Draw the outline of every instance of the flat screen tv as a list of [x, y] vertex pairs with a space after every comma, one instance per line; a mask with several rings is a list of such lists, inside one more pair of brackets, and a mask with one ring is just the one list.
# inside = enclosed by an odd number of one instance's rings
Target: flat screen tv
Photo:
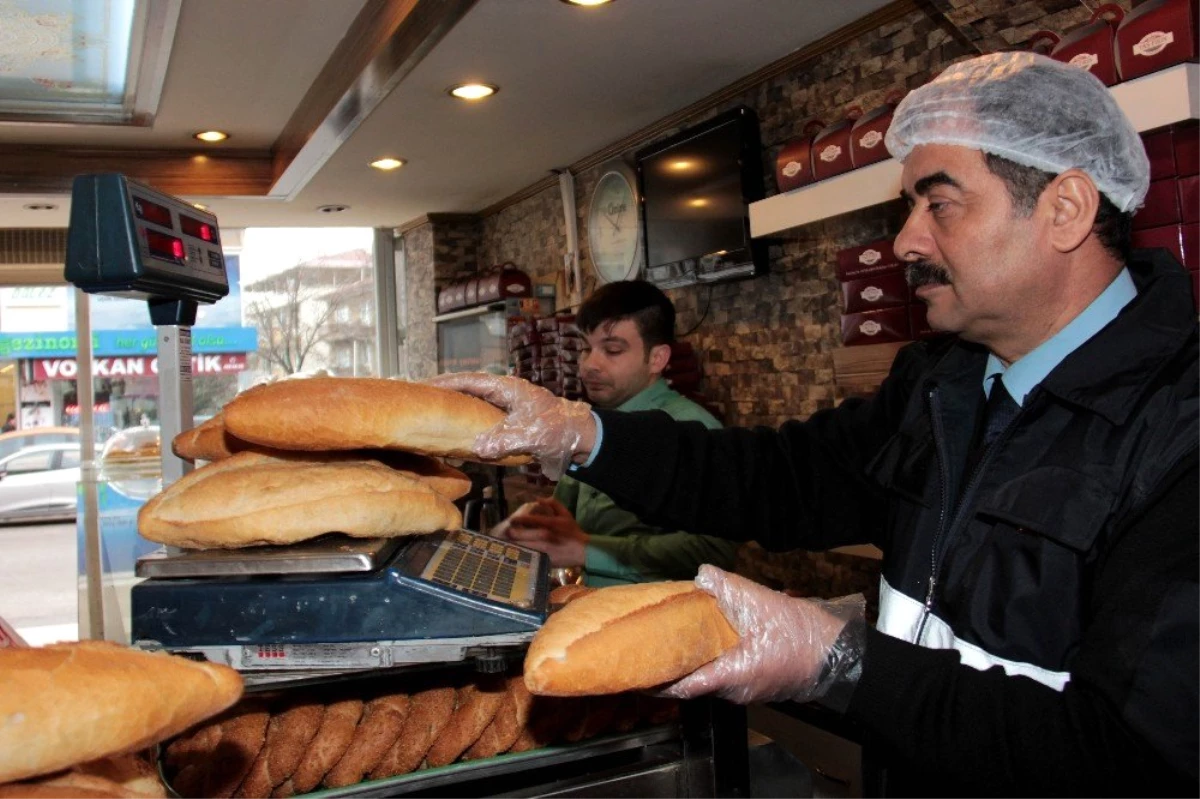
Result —
[[767, 248], [765, 242], [750, 239], [748, 204], [764, 197], [764, 188], [758, 120], [751, 108], [739, 107], [635, 153], [646, 253], [645, 279], [665, 288], [701, 282], [712, 282], [756, 276], [767, 271]]

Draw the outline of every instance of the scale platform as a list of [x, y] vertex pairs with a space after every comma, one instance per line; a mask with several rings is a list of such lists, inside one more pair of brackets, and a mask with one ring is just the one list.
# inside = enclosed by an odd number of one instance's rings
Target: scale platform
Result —
[[361, 540], [333, 534], [297, 545], [186, 552], [172, 555], [160, 550], [137, 561], [137, 576], [148, 578], [132, 588], [132, 636], [135, 646], [204, 658], [249, 673], [324, 673], [473, 660], [483, 670], [503, 668], [509, 656], [520, 654], [545, 620], [548, 607], [548, 560], [542, 553], [472, 532], [457, 530], [406, 538]]

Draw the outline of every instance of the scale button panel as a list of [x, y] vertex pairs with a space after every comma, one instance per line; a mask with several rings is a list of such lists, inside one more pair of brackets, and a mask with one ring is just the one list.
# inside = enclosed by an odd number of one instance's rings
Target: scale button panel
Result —
[[533, 553], [495, 540], [488, 537], [463, 531], [457, 531], [442, 540], [420, 575], [422, 579], [471, 595], [520, 607], [529, 607], [533, 601], [537, 583], [537, 575], [533, 569]]

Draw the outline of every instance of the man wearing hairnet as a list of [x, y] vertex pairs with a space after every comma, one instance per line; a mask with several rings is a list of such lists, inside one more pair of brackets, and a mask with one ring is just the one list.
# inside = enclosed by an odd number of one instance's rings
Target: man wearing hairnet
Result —
[[1136, 133], [1101, 83], [1086, 72], [1028, 53], [1002, 53], [961, 62], [909, 95], [896, 110], [886, 146], [903, 163], [902, 192], [912, 211], [894, 246], [933, 327], [956, 335], [903, 348], [877, 395], [771, 429], [707, 430], [652, 414], [613, 414], [566, 402], [513, 378], [454, 376], [440, 384], [482, 396], [508, 409], [507, 419], [475, 443], [481, 455], [531, 452], [551, 469], [564, 467], [655, 524], [759, 543], [774, 551], [873, 542], [885, 552], [878, 628], [869, 630], [851, 605], [791, 598], [705, 565], [697, 578], [742, 635], [739, 646], [666, 690], [683, 698], [711, 692], [735, 701], [816, 700], [842, 710], [867, 732], [868, 788], [893, 795], [1197, 795], [1200, 479], [1198, 475], [1197, 326], [1187, 273], [1161, 251], [1129, 253], [1130, 218], [1147, 192], [1149, 164]]

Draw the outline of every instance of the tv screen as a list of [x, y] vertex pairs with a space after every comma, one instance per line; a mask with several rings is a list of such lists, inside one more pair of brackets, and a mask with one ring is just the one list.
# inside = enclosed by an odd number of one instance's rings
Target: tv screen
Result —
[[763, 243], [753, 241], [749, 234], [748, 204], [763, 197], [763, 181], [757, 119], [751, 109], [741, 107], [640, 151], [636, 155], [646, 246], [646, 279], [665, 287], [754, 276], [766, 270], [766, 249]]

